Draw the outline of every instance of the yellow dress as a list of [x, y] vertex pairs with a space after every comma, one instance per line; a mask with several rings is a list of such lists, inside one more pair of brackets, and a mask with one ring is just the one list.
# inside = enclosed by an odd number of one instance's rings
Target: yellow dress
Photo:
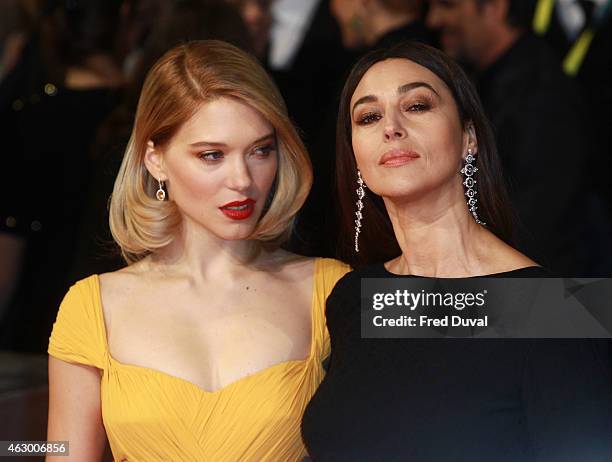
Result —
[[323, 377], [322, 360], [328, 356], [330, 348], [324, 313], [326, 299], [336, 283], [351, 268], [335, 259], [315, 259], [312, 306], [312, 334], [310, 355], [307, 359], [285, 361], [238, 380], [214, 392], [206, 392], [191, 382], [152, 369], [120, 363], [111, 356], [108, 350], [98, 276], [94, 275], [78, 282], [70, 289], [61, 305], [50, 339], [48, 354], [65, 361], [93, 366], [101, 370], [101, 404], [103, 421], [114, 458], [118, 461], [232, 461], [300, 461], [306, 454], [300, 434], [300, 423], [304, 409]]

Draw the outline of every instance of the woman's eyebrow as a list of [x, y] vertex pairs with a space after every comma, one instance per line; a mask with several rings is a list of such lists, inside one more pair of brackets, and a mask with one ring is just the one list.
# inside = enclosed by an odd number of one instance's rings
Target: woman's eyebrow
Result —
[[[201, 147], [205, 146], [220, 147], [226, 147], [228, 144], [222, 142], [208, 141], [199, 141], [190, 144], [189, 147]], [[275, 132], [271, 132], [253, 141], [250, 145], [254, 145], [255, 144], [273, 137]]]
[[271, 132], [253, 141], [250, 145], [251, 146], [252, 146], [263, 141], [265, 141], [271, 138], [274, 138], [275, 136], [275, 132]]
[[413, 82], [402, 85], [397, 89], [398, 94], [401, 94], [406, 93], [416, 88], [423, 87], [427, 88], [430, 90], [439, 97], [441, 97], [440, 96], [436, 90], [429, 84], [425, 82], [419, 81], [415, 81], [417, 82]]
[[378, 101], [377, 97], [373, 95], [367, 95], [358, 99], [354, 104], [351, 113], [354, 113], [356, 107], [361, 104], [369, 103]]
[[212, 141], [200, 141], [192, 143], [188, 146], [195, 147], [211, 146], [214, 147], [223, 147], [227, 146], [225, 143]]
[[[408, 92], [416, 88], [423, 87], [427, 88], [433, 92], [439, 98], [440, 96], [436, 90], [429, 84], [425, 82], [420, 81], [416, 81], [402, 85], [397, 89], [397, 94], [403, 94]], [[361, 104], [376, 102], [379, 101], [377, 97], [373, 95], [367, 95], [358, 99], [354, 104], [351, 112], [354, 113], [356, 107]]]

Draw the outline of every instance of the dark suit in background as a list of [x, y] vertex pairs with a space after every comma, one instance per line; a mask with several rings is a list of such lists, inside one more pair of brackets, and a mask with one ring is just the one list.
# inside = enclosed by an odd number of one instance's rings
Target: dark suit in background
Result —
[[335, 158], [335, 126], [339, 94], [350, 63], [350, 56], [342, 46], [339, 28], [330, 12], [329, 0], [323, 0], [318, 5], [309, 27], [290, 67], [286, 70], [271, 70], [272, 75], [286, 101], [291, 118], [297, 126], [308, 149], [313, 166], [314, 177], [312, 190], [296, 221], [296, 227], [289, 246], [292, 250], [302, 254], [314, 256], [332, 256], [335, 248], [332, 235], [334, 229], [333, 218], [333, 177]]
[[586, 205], [585, 176], [591, 146], [584, 117], [585, 108], [575, 83], [563, 74], [557, 59], [544, 41], [526, 33], [492, 65], [476, 76], [477, 86], [485, 108], [493, 124], [503, 165], [510, 183], [510, 192], [524, 229], [519, 238], [519, 248], [530, 257], [561, 275], [584, 275], [586, 270], [586, 252], [584, 243], [586, 223], [585, 210]]

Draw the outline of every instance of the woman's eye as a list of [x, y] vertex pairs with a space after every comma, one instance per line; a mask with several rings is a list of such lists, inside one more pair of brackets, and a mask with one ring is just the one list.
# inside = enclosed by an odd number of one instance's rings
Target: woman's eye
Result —
[[410, 112], [423, 112], [429, 110], [431, 106], [427, 103], [424, 103], [420, 102], [418, 103], [414, 103], [409, 105], [405, 107], [405, 111], [406, 110]]
[[256, 147], [253, 151], [254, 154], [260, 157], [268, 157], [271, 153], [275, 151], [275, 146], [271, 144], [270, 145], [260, 146], [261, 147]]
[[377, 121], [381, 119], [381, 115], [377, 113], [365, 113], [358, 118], [357, 123], [359, 125], [368, 125]]
[[219, 151], [212, 151], [210, 152], [204, 152], [199, 154], [199, 157], [204, 160], [208, 162], [214, 162], [218, 161], [223, 157], [223, 153]]

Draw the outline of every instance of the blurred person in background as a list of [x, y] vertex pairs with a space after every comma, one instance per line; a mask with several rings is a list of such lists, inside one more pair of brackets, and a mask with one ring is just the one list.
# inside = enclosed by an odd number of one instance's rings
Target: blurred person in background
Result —
[[42, 0], [6, 0], [0, 3], [0, 48], [1, 52], [0, 65], [0, 82], [4, 76], [10, 73], [19, 60], [24, 47], [39, 19], [42, 8]]
[[22, 0], [6, 0], [0, 4], [0, 80], [13, 69], [25, 44], [31, 23], [24, 7], [26, 3]]
[[428, 43], [432, 42], [432, 35], [425, 27], [423, 20], [424, 4], [423, 0], [332, 0], [331, 8], [341, 28], [343, 44], [347, 48], [362, 52], [370, 49], [390, 46], [400, 41], [407, 40], [416, 40]]
[[[17, 131], [16, 118], [11, 107], [15, 99], [16, 89], [22, 80], [26, 80], [25, 70], [30, 66], [24, 65], [29, 56], [23, 56], [25, 47], [37, 27], [42, 11], [42, 0], [12, 0], [0, 3], [0, 46], [2, 51], [0, 65], [0, 116], [3, 122], [3, 130], [8, 134], [13, 134]], [[0, 232], [0, 324], [12, 298], [21, 270], [25, 248], [25, 237], [20, 233], [11, 231], [15, 218], [8, 215], [4, 218], [4, 230], [9, 232]], [[9, 136], [5, 140], [7, 153], [12, 151], [14, 139]], [[14, 67], [21, 61], [22, 72], [13, 72]], [[12, 167], [10, 161], [7, 165], [7, 171]], [[4, 81], [6, 76], [10, 76], [9, 81]], [[16, 160], [11, 156], [11, 162]]]
[[612, 132], [609, 128], [612, 124], [612, 54], [609, 49], [612, 42], [612, 0], [538, 0], [534, 22], [534, 31], [545, 38], [552, 47], [563, 66], [564, 72], [579, 83], [585, 97], [591, 122], [593, 146], [592, 157], [589, 161], [589, 182], [592, 188], [588, 211], [590, 216], [587, 240], [589, 244], [590, 256], [590, 271], [593, 275], [608, 276], [612, 275], [612, 194], [612, 183], [609, 179], [612, 171]]
[[[0, 235], [18, 236], [23, 250], [11, 261], [0, 261], [1, 271], [10, 273], [15, 287], [0, 329], [0, 347], [14, 350], [43, 352], [59, 302], [70, 282], [68, 275], [74, 253], [76, 232], [91, 174], [90, 150], [99, 126], [115, 105], [118, 90], [123, 83], [122, 71], [114, 56], [116, 32], [120, 2], [105, 0], [69, 1], [49, 0], [44, 5], [39, 26], [25, 45], [19, 61], [2, 82], [0, 91], [2, 125], [7, 129], [2, 161], [10, 174], [6, 178], [7, 194], [0, 208]], [[1, 252], [0, 258], [8, 259], [12, 254]]]
[[561, 276], [586, 276], [588, 261], [585, 236], [587, 224], [585, 178], [592, 140], [588, 135], [588, 114], [578, 88], [562, 71], [559, 61], [544, 41], [532, 35], [531, 29], [535, 0], [431, 0], [427, 20], [428, 26], [440, 30], [440, 42], [444, 51], [467, 66], [472, 70], [482, 102], [494, 128], [504, 169], [509, 178], [511, 197], [525, 230], [519, 234], [519, 249]]
[[241, 16], [248, 30], [250, 46], [257, 57], [264, 63], [267, 61], [266, 57], [268, 49], [272, 19], [271, 6], [274, 0], [225, 0], [226, 2], [235, 7]]
[[7, 48], [7, 44], [13, 35], [21, 36], [23, 33], [19, 18], [18, 0], [6, 0], [0, 4], [0, 79], [4, 73], [6, 57], [4, 56]]
[[314, 182], [309, 196], [296, 221], [296, 226], [288, 248], [302, 254], [314, 256], [334, 256], [334, 233], [336, 228], [333, 223], [332, 203], [329, 199], [332, 192], [333, 177], [335, 113], [342, 80], [350, 65], [350, 55], [342, 46], [339, 27], [331, 13], [329, 0], [277, 0], [271, 4], [272, 20], [267, 58], [268, 67], [286, 101], [291, 115], [309, 151], [314, 173]]
[[161, 0], [124, 0], [121, 7], [120, 14], [120, 22], [117, 34], [117, 54], [122, 66], [126, 80], [130, 81], [136, 71], [136, 68], [141, 59], [142, 50], [147, 39], [151, 34], [163, 13], [165, 4], [166, 7], [174, 3]]

